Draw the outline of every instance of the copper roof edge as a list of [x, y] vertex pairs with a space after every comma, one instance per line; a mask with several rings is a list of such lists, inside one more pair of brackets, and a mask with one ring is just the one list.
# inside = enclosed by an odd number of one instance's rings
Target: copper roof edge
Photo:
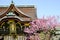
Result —
[[[34, 5], [14, 5], [17, 7], [30, 7], [34, 8], [36, 6]], [[9, 7], [11, 5], [0, 5], [0, 7]]]

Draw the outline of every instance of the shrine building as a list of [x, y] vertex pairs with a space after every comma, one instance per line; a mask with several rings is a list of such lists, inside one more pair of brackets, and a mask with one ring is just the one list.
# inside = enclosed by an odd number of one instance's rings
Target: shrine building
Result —
[[[15, 5], [13, 2], [9, 5], [11, 6], [0, 6], [0, 40], [13, 40], [13, 38], [17, 37], [18, 38], [14, 40], [18, 40], [20, 40], [18, 39], [23, 40], [21, 39], [20, 38], [20, 36], [25, 36], [24, 32], [23, 31], [25, 27], [29, 27], [30, 24], [28, 23], [35, 19], [37, 19], [36, 11], [36, 7], [33, 5], [18, 5], [20, 6]], [[24, 40], [25, 40], [25, 39], [24, 38]]]

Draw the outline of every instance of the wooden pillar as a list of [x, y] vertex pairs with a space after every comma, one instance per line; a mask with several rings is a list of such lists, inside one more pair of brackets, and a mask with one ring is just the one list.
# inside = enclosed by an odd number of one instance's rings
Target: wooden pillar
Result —
[[15, 39], [13, 36], [12, 36], [4, 36], [4, 40], [18, 40], [17, 36]]
[[11, 36], [4, 36], [4, 40], [13, 40], [13, 37]]
[[26, 40], [26, 36], [17, 36], [18, 40]]

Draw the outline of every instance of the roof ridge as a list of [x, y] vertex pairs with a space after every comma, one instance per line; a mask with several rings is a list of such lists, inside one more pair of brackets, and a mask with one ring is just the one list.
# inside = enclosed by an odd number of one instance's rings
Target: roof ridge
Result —
[[[14, 5], [17, 7], [35, 7], [35, 5]], [[9, 5], [0, 5], [0, 7], [9, 7]]]

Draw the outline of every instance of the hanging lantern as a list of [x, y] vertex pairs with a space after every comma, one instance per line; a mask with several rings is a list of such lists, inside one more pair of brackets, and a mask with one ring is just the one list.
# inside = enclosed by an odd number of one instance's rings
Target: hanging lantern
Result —
[[16, 27], [14, 21], [15, 20], [9, 20], [10, 27], [10, 31], [11, 33], [15, 33], [16, 31]]

